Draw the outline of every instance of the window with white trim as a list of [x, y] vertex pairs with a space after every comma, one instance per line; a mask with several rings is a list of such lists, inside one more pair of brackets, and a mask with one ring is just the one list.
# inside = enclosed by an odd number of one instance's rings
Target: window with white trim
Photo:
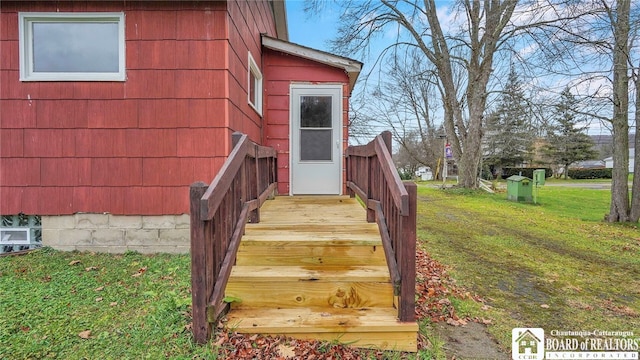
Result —
[[19, 17], [20, 68], [20, 80], [25, 81], [125, 81], [125, 50], [124, 13], [46, 13], [20, 12]]
[[258, 114], [262, 115], [262, 93], [263, 77], [261, 72], [253, 58], [250, 52], [249, 55], [249, 60], [248, 83], [248, 101], [251, 106], [258, 112]]

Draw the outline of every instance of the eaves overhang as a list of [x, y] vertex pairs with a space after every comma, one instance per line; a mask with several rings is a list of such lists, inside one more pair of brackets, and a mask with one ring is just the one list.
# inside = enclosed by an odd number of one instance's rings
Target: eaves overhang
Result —
[[262, 46], [266, 48], [325, 64], [334, 67], [343, 69], [347, 74], [349, 79], [350, 91], [352, 91], [362, 68], [363, 64], [359, 61], [304, 46], [265, 35], [262, 35]]

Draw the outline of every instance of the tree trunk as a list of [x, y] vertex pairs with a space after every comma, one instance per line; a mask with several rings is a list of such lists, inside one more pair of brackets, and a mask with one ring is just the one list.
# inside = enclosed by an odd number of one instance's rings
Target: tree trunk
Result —
[[628, 118], [628, 97], [629, 87], [627, 54], [629, 50], [628, 42], [629, 38], [629, 22], [630, 0], [619, 0], [617, 6], [613, 28], [615, 42], [613, 50], [613, 105], [614, 105], [612, 122], [613, 134], [613, 158], [612, 181], [610, 211], [607, 217], [608, 222], [625, 222], [629, 220], [628, 162], [629, 155], [628, 137], [629, 133]]
[[640, 222], [640, 151], [639, 153], [640, 145], [640, 67], [639, 65], [635, 80], [636, 99], [635, 118], [636, 125], [635, 132], [635, 139], [634, 172], [632, 191], [631, 205], [629, 221], [634, 222]]
[[466, 138], [462, 138], [464, 151], [461, 155], [458, 161], [458, 173], [460, 185], [466, 188], [478, 188], [478, 173], [482, 152], [481, 146], [482, 142], [481, 125], [481, 118], [475, 121], [471, 120], [469, 122], [468, 136]]

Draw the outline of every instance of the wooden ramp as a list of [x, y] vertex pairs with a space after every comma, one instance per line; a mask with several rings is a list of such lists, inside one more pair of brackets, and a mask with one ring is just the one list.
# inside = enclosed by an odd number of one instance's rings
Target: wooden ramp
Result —
[[417, 352], [417, 323], [398, 322], [393, 291], [378, 228], [375, 223], [367, 223], [365, 211], [356, 200], [345, 196], [305, 196], [283, 197], [265, 202], [261, 210], [260, 224], [247, 224], [238, 252], [236, 264], [233, 268], [225, 292], [227, 298], [235, 300], [227, 317], [226, 327], [239, 333], [278, 334], [303, 339], [336, 341], [358, 347]]

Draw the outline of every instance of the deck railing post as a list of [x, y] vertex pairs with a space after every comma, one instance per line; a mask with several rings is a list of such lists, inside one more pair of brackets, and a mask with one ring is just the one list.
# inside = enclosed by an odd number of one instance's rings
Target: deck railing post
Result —
[[392, 149], [392, 135], [390, 131], [383, 131], [380, 135], [386, 146], [389, 153], [389, 154], [393, 154]]
[[415, 321], [415, 289], [416, 267], [415, 261], [416, 251], [416, 236], [417, 214], [417, 185], [413, 182], [404, 182], [405, 189], [407, 190], [408, 196], [409, 213], [402, 218], [402, 235], [399, 241], [402, 241], [401, 252], [399, 259], [403, 260], [399, 263], [401, 280], [401, 287], [399, 317], [400, 321], [411, 322]]
[[[251, 188], [256, 191], [255, 199], [248, 199], [244, 201], [253, 200], [258, 198], [262, 191], [261, 186], [261, 176], [260, 167], [259, 150], [259, 146], [255, 143], [252, 149], [255, 163], [254, 168], [255, 172], [255, 176], [253, 176], [249, 179]], [[248, 222], [253, 223], [258, 223], [260, 220], [259, 205], [255, 210], [251, 211], [248, 216]]]
[[192, 327], [195, 341], [202, 344], [207, 342], [211, 335], [211, 326], [207, 318], [207, 311], [208, 299], [211, 289], [207, 289], [207, 268], [214, 265], [207, 262], [206, 245], [206, 222], [201, 220], [201, 213], [200, 200], [204, 194], [208, 186], [203, 182], [196, 182], [191, 185], [190, 190], [190, 228], [191, 274], [192, 298], [192, 314], [193, 322]]
[[371, 223], [376, 222], [376, 217], [375, 210], [368, 207], [366, 203], [368, 199], [373, 199], [372, 192], [373, 185], [374, 180], [371, 178], [374, 176], [371, 164], [372, 162], [372, 157], [368, 156], [364, 160], [366, 168], [363, 172], [366, 174], [366, 178], [363, 184], [366, 184], [366, 189], [362, 189], [366, 192], [367, 199], [361, 199], [365, 202], [367, 221]]
[[[346, 182], [348, 183], [353, 181], [353, 171], [351, 168], [352, 160], [347, 150], [347, 154], [345, 156]], [[355, 193], [351, 188], [351, 187], [347, 185], [347, 193], [351, 199], [352, 198], [355, 197]]]

